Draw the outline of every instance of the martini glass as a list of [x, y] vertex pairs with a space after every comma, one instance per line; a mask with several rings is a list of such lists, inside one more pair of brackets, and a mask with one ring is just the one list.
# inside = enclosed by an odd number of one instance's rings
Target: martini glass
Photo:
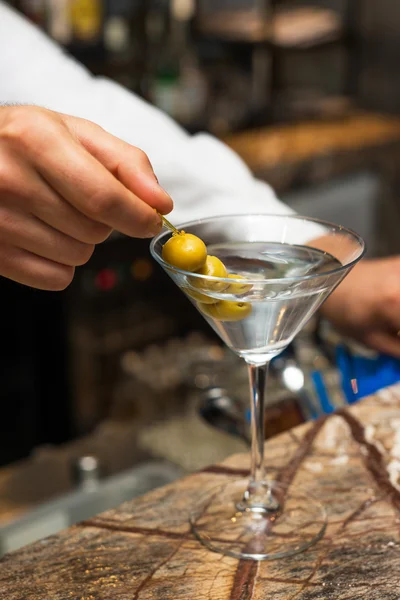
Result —
[[265, 389], [269, 362], [289, 345], [295, 336], [364, 254], [365, 247], [362, 239], [352, 231], [326, 222], [295, 216], [263, 215], [218, 216], [185, 224], [178, 229], [197, 235], [206, 243], [208, 254], [216, 256], [224, 263], [230, 276], [224, 279], [183, 271], [168, 264], [162, 258], [162, 247], [172, 235], [170, 231], [162, 231], [151, 243], [152, 255], [197, 308], [227, 346], [247, 362], [249, 374], [251, 411], [251, 465], [249, 478], [224, 477], [224, 482], [200, 499], [190, 515], [191, 528], [196, 537], [211, 550], [243, 559], [266, 560], [294, 555], [308, 548], [323, 536], [327, 524], [323, 506], [308, 493], [293, 485], [294, 472], [272, 479], [268, 475], [264, 458], [264, 429]]

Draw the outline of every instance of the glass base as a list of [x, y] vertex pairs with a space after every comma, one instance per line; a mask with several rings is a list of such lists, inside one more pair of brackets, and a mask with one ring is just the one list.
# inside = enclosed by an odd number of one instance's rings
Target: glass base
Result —
[[272, 560], [287, 557], [303, 552], [322, 538], [326, 528], [326, 514], [323, 506], [309, 495], [295, 488], [288, 490], [280, 483], [270, 482], [269, 486], [263, 486], [266, 490], [265, 503], [261, 502], [259, 494], [254, 504], [246, 498], [246, 491], [249, 484], [248, 480], [235, 480], [212, 490], [206, 497], [202, 498], [190, 517], [191, 530], [199, 541], [208, 548], [213, 551], [240, 559], [261, 560]]

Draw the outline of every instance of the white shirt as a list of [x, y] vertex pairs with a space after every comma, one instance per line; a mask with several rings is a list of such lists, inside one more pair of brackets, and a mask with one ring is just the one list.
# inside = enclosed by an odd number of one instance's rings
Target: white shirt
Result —
[[291, 213], [290, 209], [279, 201], [268, 185], [255, 179], [240, 158], [224, 144], [207, 134], [189, 135], [167, 116], [132, 93], [108, 79], [93, 76], [40, 31], [0, 0], [0, 103], [35, 104], [57, 111], [85, 118], [95, 122], [114, 135], [145, 151], [148, 155], [161, 184], [170, 194], [175, 204], [173, 219], [177, 223], [199, 218], [225, 214], [260, 213]]

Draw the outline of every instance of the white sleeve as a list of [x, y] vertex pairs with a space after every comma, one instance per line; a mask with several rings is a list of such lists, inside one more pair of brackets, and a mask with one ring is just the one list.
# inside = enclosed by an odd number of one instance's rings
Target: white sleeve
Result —
[[221, 214], [264, 213], [288, 213], [293, 212], [278, 200], [270, 187], [264, 183], [255, 179], [240, 158], [226, 146], [209, 135], [205, 134], [190, 136], [167, 116], [141, 99], [110, 80], [93, 76], [41, 32], [0, 1], [0, 102], [7, 103], [36, 104], [47, 108], [94, 121], [111, 133], [144, 150], [148, 155], [161, 184], [171, 194], [175, 204], [173, 218], [177, 223], [202, 217]]

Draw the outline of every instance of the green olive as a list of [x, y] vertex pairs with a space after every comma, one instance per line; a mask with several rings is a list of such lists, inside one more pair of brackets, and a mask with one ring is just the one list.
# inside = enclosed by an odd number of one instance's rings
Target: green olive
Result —
[[252, 307], [251, 303], [245, 302], [233, 302], [224, 300], [212, 305], [199, 303], [198, 308], [204, 315], [216, 320], [223, 322], [235, 322], [240, 321], [248, 317], [252, 311]]
[[164, 261], [175, 267], [183, 270], [192, 272], [202, 268], [205, 265], [207, 257], [207, 249], [203, 241], [195, 235], [189, 233], [182, 232], [175, 234], [164, 244], [162, 251], [162, 257]]
[[206, 304], [208, 305], [217, 303], [219, 300], [215, 298], [213, 298], [202, 293], [185, 287], [181, 289], [190, 297], [200, 303]]
[[[235, 282], [228, 286], [225, 292], [234, 295], [240, 295], [245, 293], [251, 290], [252, 284], [240, 283]], [[233, 279], [246, 281], [245, 277], [235, 274], [228, 274], [228, 279]]]
[[[195, 272], [205, 276], [223, 278], [227, 278], [228, 274], [226, 269], [221, 260], [214, 256], [207, 256], [205, 264]], [[230, 285], [225, 282], [211, 281], [201, 278], [191, 277], [190, 282], [192, 286], [202, 290], [210, 290], [218, 292], [226, 289]]]

